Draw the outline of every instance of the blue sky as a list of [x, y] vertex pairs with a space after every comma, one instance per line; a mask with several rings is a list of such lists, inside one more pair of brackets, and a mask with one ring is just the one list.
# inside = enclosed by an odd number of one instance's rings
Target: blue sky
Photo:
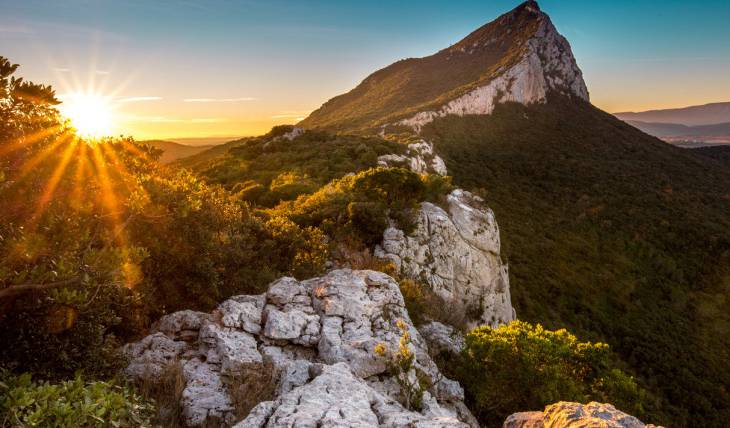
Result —
[[[51, 83], [62, 92], [90, 86], [126, 99], [139, 98], [123, 107], [129, 124], [139, 135], [164, 137], [173, 131], [189, 135], [236, 135], [259, 132], [274, 123], [293, 122], [336, 94], [349, 90], [371, 72], [402, 58], [428, 55], [455, 42], [473, 30], [520, 3], [508, 0], [383, 2], [250, 0], [246, 1], [154, 0], [68, 0], [62, 1], [0, 0], [0, 54], [22, 65], [22, 73], [33, 80]], [[687, 1], [612, 1], [544, 0], [539, 3], [571, 43], [595, 104], [609, 111], [638, 110], [730, 100], [730, 0]]]

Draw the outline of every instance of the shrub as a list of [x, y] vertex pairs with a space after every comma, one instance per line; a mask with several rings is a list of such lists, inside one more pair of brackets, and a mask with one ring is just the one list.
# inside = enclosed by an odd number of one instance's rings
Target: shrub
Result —
[[551, 94], [549, 101], [528, 106], [515, 103], [500, 104], [490, 116], [443, 117], [424, 127], [419, 136], [432, 142], [458, 186], [468, 190], [481, 188], [500, 225], [502, 256], [509, 259], [512, 302], [521, 318], [555, 329], [565, 327], [581, 337], [608, 342], [653, 396], [645, 405], [650, 420], [675, 427], [725, 426], [730, 417], [730, 354], [730, 301], [728, 297], [730, 266], [729, 170], [689, 149], [676, 149], [587, 104]]
[[0, 375], [0, 426], [27, 427], [96, 427], [104, 425], [120, 427], [139, 427], [152, 426], [152, 417], [154, 413], [154, 407], [129, 388], [106, 382], [87, 382], [79, 375], [75, 379], [58, 383], [34, 382], [29, 374], [15, 376], [4, 370]]
[[[236, 192], [247, 189], [241, 196], [258, 206], [273, 207], [281, 201], [292, 200], [300, 195], [312, 193], [332, 180], [338, 179], [350, 173], [356, 173], [376, 166], [378, 156], [393, 153], [402, 153], [405, 149], [402, 144], [377, 137], [367, 137], [348, 135], [337, 135], [324, 132], [309, 130], [292, 140], [276, 138], [291, 130], [292, 126], [274, 127], [271, 132], [261, 137], [248, 139], [233, 147], [224, 155], [192, 165], [195, 170], [210, 183], [220, 184]], [[252, 187], [255, 183], [262, 187]]]
[[373, 202], [350, 202], [347, 207], [347, 214], [349, 219], [349, 223], [355, 230], [359, 231], [360, 238], [366, 246], [373, 246], [381, 242], [383, 238], [383, 231], [388, 227], [388, 219], [386, 215], [386, 207], [383, 203]]
[[411, 348], [411, 340], [407, 325], [403, 321], [399, 319], [396, 324], [401, 331], [398, 350], [390, 350], [384, 343], [379, 343], [374, 350], [375, 354], [386, 359], [390, 374], [394, 376], [401, 390], [402, 397], [404, 402], [402, 403], [407, 409], [421, 411], [423, 403], [423, 395], [428, 386], [423, 376], [420, 375], [414, 367], [415, 355]]
[[428, 311], [428, 301], [426, 296], [426, 292], [421, 285], [410, 279], [404, 279], [399, 282], [399, 287], [404, 299], [406, 308], [414, 324], [419, 325], [425, 322]]
[[335, 239], [348, 235], [353, 235], [367, 245], [373, 245], [382, 239], [382, 235], [388, 224], [388, 218], [393, 219], [398, 227], [407, 232], [412, 228], [415, 210], [422, 201], [428, 200], [430, 195], [436, 196], [439, 190], [447, 188], [448, 178], [439, 176], [423, 176], [402, 168], [385, 168], [379, 167], [369, 169], [332, 182], [310, 195], [302, 196], [295, 201], [282, 204], [270, 212], [274, 215], [287, 216], [299, 225], [318, 227]]
[[236, 415], [241, 419], [245, 418], [255, 406], [264, 401], [268, 401], [274, 399], [277, 382], [277, 377], [274, 368], [269, 364], [265, 364], [256, 369], [233, 375], [227, 382], [226, 387], [232, 400]]
[[563, 329], [555, 331], [546, 330], [541, 326], [519, 321], [514, 321], [508, 325], [494, 329], [484, 326], [471, 330], [466, 339], [466, 347], [461, 354], [457, 375], [465, 389], [472, 410], [481, 422], [490, 426], [499, 424], [512, 412], [528, 410], [540, 410], [547, 404], [563, 400], [583, 402], [594, 400], [612, 403], [623, 410], [633, 413], [642, 413], [641, 400], [643, 393], [632, 378], [613, 366], [608, 345], [601, 343], [580, 342], [575, 336]]
[[186, 381], [182, 365], [178, 359], [169, 363], [165, 366], [161, 375], [157, 378], [150, 376], [145, 378], [137, 384], [140, 394], [146, 399], [154, 402], [156, 410], [154, 422], [159, 425], [170, 428], [184, 427], [184, 419], [182, 415], [181, 397], [186, 385]]

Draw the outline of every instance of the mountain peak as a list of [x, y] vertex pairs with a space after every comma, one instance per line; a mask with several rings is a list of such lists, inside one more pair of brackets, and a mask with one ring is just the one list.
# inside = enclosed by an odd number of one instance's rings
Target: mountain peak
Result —
[[518, 6], [518, 8], [522, 8], [533, 12], [540, 12], [541, 10], [537, 1], [532, 0], [528, 0]]
[[546, 102], [548, 93], [552, 92], [589, 101], [589, 95], [580, 70], [577, 65], [568, 41], [558, 33], [547, 14], [542, 12], [536, 1], [527, 1], [474, 31], [457, 43], [428, 57], [401, 60], [372, 74], [349, 93], [333, 98], [299, 124], [304, 127], [315, 127], [345, 130], [377, 129], [389, 124], [406, 125], [417, 129], [436, 118], [451, 114], [491, 114], [496, 104], [507, 102], [531, 103]]

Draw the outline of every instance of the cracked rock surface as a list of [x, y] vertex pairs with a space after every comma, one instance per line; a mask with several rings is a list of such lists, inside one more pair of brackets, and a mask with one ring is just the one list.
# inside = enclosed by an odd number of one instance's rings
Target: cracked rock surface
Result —
[[521, 412], [510, 415], [503, 424], [503, 428], [637, 428], [660, 428], [653, 425], [646, 425], [637, 418], [620, 411], [610, 404], [591, 402], [587, 404], [568, 402], [560, 402], [546, 406], [544, 412]]
[[420, 281], [458, 311], [473, 315], [467, 321], [467, 326], [489, 325], [495, 327], [515, 319], [516, 315], [511, 303], [507, 265], [501, 261], [499, 230], [493, 213], [484, 203], [483, 199], [457, 188], [448, 195], [446, 209], [428, 202], [422, 203], [413, 232], [409, 234], [390, 226], [384, 233], [383, 242], [375, 251], [376, 256], [391, 260], [404, 276]]
[[406, 167], [412, 171], [421, 174], [433, 173], [444, 176], [447, 175], [447, 169], [444, 160], [436, 154], [431, 143], [421, 138], [420, 142], [408, 144], [406, 154], [391, 154], [383, 155], [378, 157], [378, 166], [389, 167], [397, 167], [401, 166]]
[[[297, 426], [374, 426], [460, 427], [476, 426], [476, 422], [463, 403], [463, 390], [458, 383], [443, 377], [429, 355], [427, 345], [410, 320], [397, 284], [391, 277], [378, 271], [333, 270], [324, 276], [302, 281], [284, 277], [272, 283], [266, 293], [256, 296], [236, 296], [220, 304], [212, 314], [184, 311], [164, 316], [155, 326], [152, 334], [138, 342], [126, 345], [124, 351], [129, 360], [125, 375], [138, 381], [158, 381], [170, 364], [181, 364], [185, 385], [180, 402], [184, 423], [190, 426], [284, 427]], [[410, 347], [415, 356], [413, 372], [428, 381], [421, 412], [403, 408], [400, 388], [391, 375], [383, 358], [375, 354], [374, 347], [381, 342], [391, 349], [397, 349], [401, 333], [395, 323], [400, 320], [404, 321], [411, 338]], [[273, 398], [257, 404], [242, 421], [236, 411], [236, 397], [231, 392], [236, 379], [246, 379], [267, 370], [271, 371]]]

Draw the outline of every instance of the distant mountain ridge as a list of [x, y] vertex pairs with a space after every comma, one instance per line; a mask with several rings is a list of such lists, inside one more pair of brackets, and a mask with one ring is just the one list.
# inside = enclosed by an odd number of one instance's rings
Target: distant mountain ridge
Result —
[[473, 32], [459, 42], [428, 57], [401, 60], [368, 76], [362, 83], [349, 92], [331, 99], [298, 124], [306, 128], [324, 128], [343, 131], [374, 129], [390, 124], [397, 124], [420, 127], [436, 118], [449, 114], [489, 114], [498, 103], [514, 101], [526, 104], [545, 101], [548, 93], [553, 92], [588, 101], [589, 94], [567, 40], [557, 32], [548, 15], [542, 12], [535, 1], [528, 1]]
[[730, 135], [730, 122], [707, 125], [687, 126], [687, 125], [672, 123], [659, 123], [628, 120], [626, 122], [634, 126], [651, 135], [658, 137], [674, 136], [678, 137], [687, 136], [685, 137], [702, 136], [721, 136]]
[[636, 121], [653, 123], [674, 124], [679, 124], [687, 126], [695, 126], [710, 125], [730, 122], [730, 102], [719, 102], [701, 105], [678, 108], [652, 110], [640, 112], [622, 112], [614, 113], [615, 116], [626, 121]]
[[147, 140], [142, 142], [153, 146], [163, 151], [159, 161], [164, 164], [168, 163], [203, 152], [213, 147], [212, 145], [191, 146], [170, 141], [164, 140]]

